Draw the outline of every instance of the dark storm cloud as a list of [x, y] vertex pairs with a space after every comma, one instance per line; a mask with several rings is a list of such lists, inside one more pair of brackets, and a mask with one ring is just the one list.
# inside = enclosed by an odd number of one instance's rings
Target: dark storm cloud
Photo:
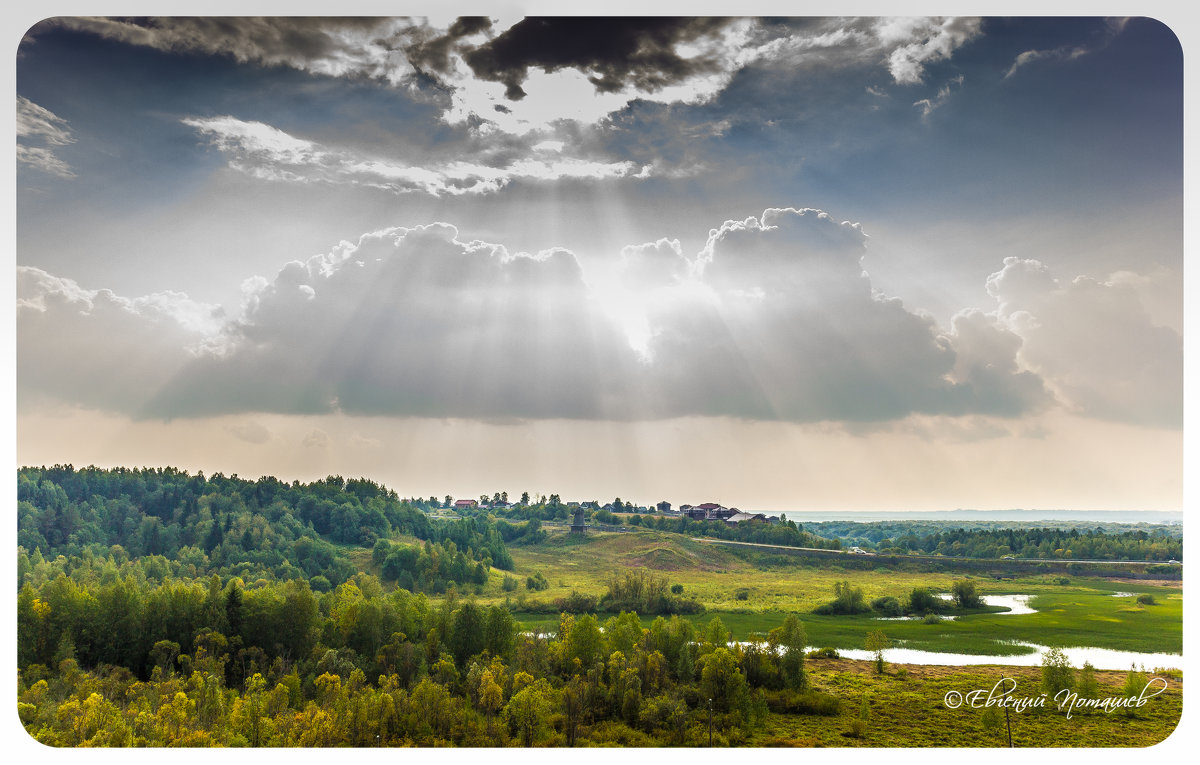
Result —
[[653, 92], [698, 73], [715, 69], [715, 63], [703, 57], [686, 59], [675, 50], [677, 45], [715, 34], [730, 22], [724, 19], [690, 18], [527, 18], [494, 39], [467, 53], [464, 59], [479, 78], [504, 83], [508, 99], [519, 100], [525, 96], [522, 86], [531, 67], [550, 72], [570, 67], [585, 72], [598, 92], [618, 92], [629, 86], [645, 92]]
[[[423, 22], [399, 18], [273, 17], [126, 17], [61, 17], [50, 19], [32, 28], [26, 36], [26, 43], [55, 28], [84, 32], [120, 42], [175, 53], [200, 53], [229, 56], [240, 62], [250, 62], [270, 66], [285, 66], [315, 74], [336, 77], [381, 78], [394, 84], [414, 82], [419, 72], [408, 59], [408, 49], [423, 51], [421, 45], [447, 38], [446, 46], [478, 25], [469, 21], [456, 26], [457, 31], [440, 36]], [[436, 44], [422, 55], [434, 61], [441, 48]]]
[[367, 18], [325, 18], [291, 17], [266, 18], [215, 17], [120, 17], [102, 18], [60, 17], [47, 20], [32, 28], [28, 36], [35, 38], [40, 33], [57, 27], [90, 32], [131, 44], [145, 45], [166, 50], [199, 50], [213, 52], [222, 51], [242, 61], [256, 60], [272, 63], [289, 63], [321, 59], [339, 52], [344, 46], [340, 32], [370, 32], [382, 28], [387, 20]]
[[483, 32], [491, 28], [492, 21], [485, 17], [459, 17], [444, 34], [431, 36], [427, 39], [421, 39], [406, 48], [406, 53], [410, 62], [419, 70], [430, 70], [443, 75], [452, 71], [451, 53], [462, 38]]

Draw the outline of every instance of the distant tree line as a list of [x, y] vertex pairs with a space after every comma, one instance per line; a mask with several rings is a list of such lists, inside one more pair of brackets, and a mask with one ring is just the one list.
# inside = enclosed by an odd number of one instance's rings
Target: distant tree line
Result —
[[1000, 525], [996, 522], [961, 525], [942, 522], [862, 522], [833, 521], [810, 524], [820, 534], [841, 539], [843, 544], [862, 546], [883, 554], [936, 555], [977, 558], [1001, 558], [1009, 554], [1015, 558], [1156, 561], [1183, 560], [1182, 529], [1177, 527], [1142, 524], [1102, 524], [1086, 527], [1069, 524], [1038, 526], [1019, 524]]

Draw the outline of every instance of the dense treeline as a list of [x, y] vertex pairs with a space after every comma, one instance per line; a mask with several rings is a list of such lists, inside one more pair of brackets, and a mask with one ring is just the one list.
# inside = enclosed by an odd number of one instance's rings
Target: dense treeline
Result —
[[320, 592], [347, 580], [356, 571], [337, 544], [367, 547], [398, 533], [437, 544], [454, 562], [459, 553], [470, 562], [469, 571], [459, 567], [423, 578], [417, 570], [409, 588], [443, 592], [452, 583], [478, 582], [480, 571], [492, 566], [510, 571], [513, 564], [500, 533], [484, 519], [467, 518], [452, 522], [430, 520], [423, 500], [401, 500], [394, 492], [372, 481], [334, 476], [311, 483], [284, 483], [270, 476], [251, 481], [217, 474], [210, 477], [172, 469], [75, 469], [68, 465], [48, 468], [23, 468], [18, 471], [18, 545], [47, 557], [112, 554], [118, 559], [160, 557], [183, 565], [186, 576], [218, 575], [284, 580], [305, 579]]
[[838, 700], [806, 691], [803, 624], [793, 615], [769, 635], [739, 646], [716, 618], [702, 629], [676, 616], [643, 627], [637, 614], [627, 612], [602, 621], [591, 615], [562, 615], [554, 635], [522, 633], [505, 606], [487, 607], [450, 595], [436, 608], [424, 596], [397, 589], [385, 595], [377, 578], [361, 574], [326, 593], [314, 593], [305, 582], [176, 579], [145, 562], [91, 557], [46, 561], [35, 554], [18, 597], [18, 711], [25, 728], [38, 740], [51, 745], [240, 745], [263, 746], [369, 745], [698, 744], [706, 739], [710, 698], [717, 742], [738, 742], [762, 720], [768, 708], [836, 712]]
[[844, 544], [873, 549], [880, 553], [939, 555], [979, 558], [1000, 558], [1009, 554], [1017, 558], [1166, 561], [1183, 559], [1182, 529], [1178, 527], [1137, 524], [1102, 524], [1084, 528], [1071, 524], [1049, 525], [980, 523], [959, 525], [942, 522], [862, 522], [836, 521], [810, 524], [818, 533], [840, 538]]

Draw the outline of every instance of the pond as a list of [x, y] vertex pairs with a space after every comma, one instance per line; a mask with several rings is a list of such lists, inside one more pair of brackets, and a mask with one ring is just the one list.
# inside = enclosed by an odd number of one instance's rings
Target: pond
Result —
[[[972, 655], [918, 650], [899, 647], [888, 649], [884, 655], [885, 661], [894, 663], [951, 666], [986, 665], [1027, 666], [1041, 666], [1043, 654], [1049, 647], [1031, 643], [1017, 642], [1012, 644], [1025, 647], [1030, 652], [1016, 655]], [[1072, 666], [1079, 669], [1087, 660], [1098, 670], [1127, 670], [1134, 666], [1151, 670], [1158, 668], [1183, 670], [1183, 658], [1181, 654], [1131, 652], [1089, 647], [1069, 647], [1061, 649]], [[838, 649], [839, 655], [845, 658], [860, 660], [870, 660], [874, 658], [874, 653], [861, 649]]]
[[[998, 612], [994, 615], [1019, 615], [1036, 613], [1036, 609], [1031, 608], [1028, 603], [1033, 596], [1026, 594], [1015, 594], [1011, 595], [985, 595], [980, 597], [985, 606], [999, 606], [1008, 608], [1008, 611]], [[877, 617], [881, 621], [922, 620], [924, 616], [901, 616], [899, 617]], [[954, 620], [959, 617], [955, 615], [940, 615], [941, 620]], [[951, 595], [943, 593], [937, 596], [946, 600], [953, 599]]]
[[[984, 655], [926, 651], [899, 646], [888, 650], [885, 654], [886, 661], [897, 663], [954, 666], [979, 665], [1040, 666], [1043, 654], [1049, 647], [1032, 643], [1013, 642], [1009, 644], [1026, 648], [1026, 652], [1013, 655]], [[1135, 665], [1146, 668], [1183, 669], [1182, 654], [1129, 652], [1090, 647], [1072, 647], [1061, 649], [1072, 665], [1078, 668], [1087, 660], [1097, 669], [1126, 670]], [[994, 616], [1034, 614], [1037, 610], [1029, 606], [1029, 601], [1035, 596], [1028, 594], [986, 595], [980, 597], [986, 606], [1005, 606], [1009, 611], [999, 612]], [[874, 658], [872, 653], [861, 649], [838, 649], [838, 653], [845, 658], [870, 660]], [[911, 616], [907, 617], [886, 617], [879, 620], [920, 619], [924, 617]], [[1130, 596], [1134, 593], [1112, 593], [1117, 597]], [[950, 594], [940, 594], [939, 598], [950, 599]], [[952, 620], [955, 616], [941, 616], [945, 620]]]

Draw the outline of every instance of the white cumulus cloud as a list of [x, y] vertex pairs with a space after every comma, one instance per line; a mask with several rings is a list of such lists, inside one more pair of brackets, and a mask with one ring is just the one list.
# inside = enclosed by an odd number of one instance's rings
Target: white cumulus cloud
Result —
[[[23, 407], [54, 400], [159, 419], [262, 413], [451, 417], [495, 421], [536, 418], [635, 420], [683, 416], [730, 416], [756, 420], [890, 422], [912, 415], [1016, 417], [1060, 403], [1087, 416], [1153, 425], [1177, 425], [1181, 403], [1181, 339], [1177, 331], [1155, 322], [1140, 301], [1153, 277], [1121, 273], [1103, 281], [1083, 277], [1063, 283], [1038, 261], [1011, 258], [987, 282], [996, 305], [961, 311], [947, 328], [874, 287], [862, 264], [869, 240], [861, 227], [812, 208], [768, 208], [761, 215], [727, 221], [712, 229], [704, 246], [690, 256], [670, 238], [623, 248], [604, 279], [588, 276], [570, 251], [512, 252], [500, 244], [464, 239], [447, 223], [385, 229], [284, 266], [272, 277], [245, 280], [242, 306], [232, 315], [173, 292], [128, 299], [31, 268], [18, 269], [18, 389]], [[264, 435], [251, 421], [229, 432], [251, 442]], [[305, 445], [328, 443], [314, 432]]]
[[1024, 366], [1042, 376], [1065, 402], [1084, 414], [1105, 419], [1151, 425], [1178, 427], [1181, 423], [1183, 400], [1183, 339], [1176, 330], [1154, 323], [1128, 273], [1104, 280], [1083, 276], [1064, 282], [1039, 260], [1006, 257], [1003, 268], [989, 277], [986, 288], [998, 300], [998, 316], [1011, 331], [1023, 339], [1018, 358]]

